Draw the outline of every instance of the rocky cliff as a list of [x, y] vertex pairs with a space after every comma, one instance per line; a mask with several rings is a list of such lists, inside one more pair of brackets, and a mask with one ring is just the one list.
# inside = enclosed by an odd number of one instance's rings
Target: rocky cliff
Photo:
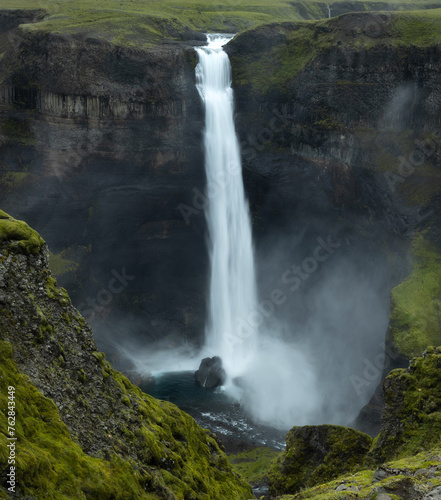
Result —
[[[206, 268], [203, 215], [192, 217], [190, 225], [182, 214], [181, 205], [193, 206], [194, 193], [203, 191], [204, 179], [201, 137], [203, 115], [194, 82], [195, 52], [188, 44], [171, 41], [149, 50], [121, 47], [92, 36], [34, 32], [24, 30], [8, 30], [8, 43], [2, 60], [1, 139], [2, 173], [0, 182], [3, 207], [24, 218], [41, 232], [50, 245], [54, 261], [61, 263], [55, 269], [71, 292], [76, 304], [99, 333], [101, 325], [114, 310], [113, 319], [103, 329], [109, 329], [122, 309], [132, 318], [135, 331], [148, 340], [169, 337], [174, 346], [183, 340], [174, 333], [178, 328], [192, 338], [202, 333]], [[108, 284], [115, 272], [121, 273], [123, 269], [131, 278], [110, 301], [96, 297]], [[204, 37], [188, 30], [187, 37]], [[68, 232], [62, 228], [66, 220], [70, 220]]]
[[48, 249], [41, 237], [24, 223], [0, 211], [0, 305], [1, 409], [0, 458], [2, 479], [1, 494], [5, 498], [8, 466], [11, 424], [8, 420], [8, 393], [13, 387], [16, 412], [13, 435], [17, 438], [15, 498], [34, 498], [207, 499], [246, 499], [252, 496], [250, 488], [232, 470], [214, 435], [199, 427], [194, 420], [172, 404], [155, 400], [141, 392], [107, 362], [103, 353], [98, 351], [89, 326], [72, 304], [65, 290], [58, 287], [48, 268]]
[[[368, 355], [355, 372], [354, 383], [359, 387], [372, 385], [376, 371], [407, 365], [409, 357], [422, 354], [427, 346], [441, 343], [441, 330], [438, 317], [440, 284], [438, 267], [440, 250], [439, 231], [441, 227], [439, 201], [441, 187], [439, 121], [441, 90], [439, 83], [439, 11], [430, 13], [406, 14], [350, 14], [317, 23], [287, 23], [262, 26], [239, 35], [226, 47], [233, 64], [239, 129], [255, 216], [260, 222], [263, 238], [274, 218], [283, 229], [307, 234], [311, 227], [323, 233], [330, 227], [338, 234], [346, 234], [356, 246], [372, 250], [366, 253], [363, 266], [375, 272], [385, 260], [390, 277], [383, 289], [391, 289], [406, 277], [411, 275], [392, 292], [392, 311], [385, 356]], [[378, 432], [382, 397], [380, 386], [358, 425], [374, 435]], [[257, 183], [267, 186], [259, 191], [254, 188]], [[413, 264], [404, 256], [408, 250]], [[371, 262], [372, 255], [379, 256], [376, 262]]]

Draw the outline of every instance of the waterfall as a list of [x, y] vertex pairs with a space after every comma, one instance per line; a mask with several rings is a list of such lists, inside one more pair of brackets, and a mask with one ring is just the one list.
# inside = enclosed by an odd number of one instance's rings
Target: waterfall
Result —
[[329, 18], [333, 17], [331, 15], [331, 9], [329, 4], [327, 4], [328, 12], [328, 18]]
[[232, 35], [217, 35], [207, 35], [208, 45], [196, 49], [199, 59], [196, 69], [197, 88], [205, 107], [205, 128], [204, 141], [207, 184], [207, 204], [205, 212], [209, 233], [209, 250], [211, 269], [209, 299], [209, 315], [206, 327], [206, 348], [214, 355], [220, 356], [229, 377], [234, 377], [245, 371], [248, 360], [252, 359], [254, 347], [257, 343], [257, 331], [249, 320], [256, 305], [256, 285], [251, 224], [248, 204], [244, 192], [239, 144], [236, 135], [233, 116], [233, 92], [231, 86], [231, 66], [227, 55], [222, 48], [232, 37]]

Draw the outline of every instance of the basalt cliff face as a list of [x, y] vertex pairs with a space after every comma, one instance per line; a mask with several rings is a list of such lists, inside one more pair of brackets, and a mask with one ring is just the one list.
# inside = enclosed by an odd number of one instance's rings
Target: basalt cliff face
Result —
[[[48, 248], [42, 238], [25, 224], [0, 211], [0, 372], [1, 400], [0, 467], [2, 479], [0, 494], [4, 498], [30, 498], [207, 499], [249, 499], [252, 495], [250, 487], [233, 472], [214, 435], [198, 426], [193, 419], [170, 403], [158, 401], [143, 393], [110, 365], [103, 353], [98, 351], [89, 326], [73, 306], [65, 290], [58, 287], [48, 268]], [[7, 482], [10, 436], [18, 439], [13, 490]], [[16, 425], [7, 420], [8, 394], [12, 389], [17, 416]]]
[[[305, 272], [294, 278], [286, 271], [311, 258], [316, 247], [340, 263], [340, 276], [354, 276], [343, 287], [354, 297], [354, 282], [365, 283], [381, 305], [381, 313], [355, 316], [345, 325], [337, 322], [323, 347], [341, 364], [350, 363], [344, 353], [349, 337], [359, 351], [350, 372], [356, 375], [355, 387], [372, 393], [372, 381], [364, 372], [363, 357], [372, 364], [382, 349], [387, 323], [390, 290], [412, 272], [413, 279], [393, 294], [393, 308], [388, 337], [388, 367], [405, 365], [409, 357], [422, 354], [427, 345], [439, 343], [440, 329], [437, 320], [439, 287], [437, 283], [419, 294], [420, 302], [411, 300], [429, 261], [432, 271], [437, 268], [436, 256], [439, 247], [441, 174], [438, 160], [441, 149], [438, 130], [441, 102], [439, 44], [431, 38], [432, 21], [419, 16], [378, 14], [350, 14], [317, 23], [265, 25], [238, 35], [226, 48], [233, 66], [237, 129], [241, 140], [246, 189], [251, 205], [262, 297], [300, 278], [303, 294], [289, 294], [283, 318], [298, 331], [317, 312], [311, 291], [329, 271]], [[195, 88], [194, 70], [197, 60], [192, 46], [200, 42], [200, 34], [185, 31], [180, 41], [170, 40], [144, 50], [117, 46], [91, 35], [43, 33], [24, 28], [8, 21], [3, 33], [1, 128], [2, 207], [36, 227], [50, 245], [52, 266], [82, 312], [93, 325], [103, 348], [111, 350], [104, 339], [135, 336], [149, 343], [162, 339], [175, 348], [203, 338], [207, 267], [202, 144], [203, 110]], [[366, 337], [374, 332], [378, 347], [366, 351]], [[347, 397], [353, 397], [354, 381], [347, 387]], [[420, 319], [431, 328], [427, 337]], [[330, 294], [338, 282], [330, 280]], [[424, 230], [423, 242], [415, 235]], [[408, 252], [415, 256], [413, 269]], [[376, 363], [375, 370], [383, 370], [382, 363]], [[364, 295], [358, 300], [366, 308]]]
[[[113, 309], [126, 311], [125, 316], [136, 322], [136, 329], [146, 338], [156, 339], [168, 336], [173, 344], [181, 342], [174, 330], [202, 334], [206, 264], [204, 235], [205, 221], [201, 211], [188, 222], [179, 205], [193, 206], [193, 196], [204, 189], [204, 176], [201, 137], [203, 115], [194, 77], [196, 54], [187, 42], [168, 41], [146, 51], [121, 47], [89, 36], [34, 32], [23, 29], [6, 31], [2, 62], [1, 143], [2, 168], [1, 189], [3, 207], [24, 218], [43, 234], [60, 265], [56, 268], [63, 284], [69, 288], [76, 304], [98, 331]], [[130, 276], [116, 294], [108, 290], [114, 273]], [[187, 37], [196, 39], [204, 36], [188, 30]]]

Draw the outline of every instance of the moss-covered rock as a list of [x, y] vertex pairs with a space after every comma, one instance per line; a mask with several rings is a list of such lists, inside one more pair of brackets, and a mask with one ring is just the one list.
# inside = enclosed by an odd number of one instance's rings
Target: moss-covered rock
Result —
[[331, 425], [295, 427], [288, 432], [286, 443], [286, 449], [273, 463], [268, 473], [271, 494], [276, 495], [294, 493], [300, 489], [329, 481], [346, 472], [352, 472], [361, 467], [372, 443], [372, 437], [358, 431], [347, 427]]
[[405, 457], [439, 445], [441, 441], [441, 347], [426, 349], [422, 357], [414, 358], [407, 370], [399, 369], [392, 371], [384, 381], [384, 390], [385, 402], [382, 419], [382, 428], [369, 454], [368, 463], [380, 463], [394, 458]]
[[441, 255], [438, 248], [420, 234], [415, 239], [412, 246], [413, 266], [411, 274], [398, 286], [391, 291], [391, 311], [389, 335], [391, 340], [398, 351], [408, 357], [421, 356], [427, 346], [441, 345]]
[[[4, 446], [7, 433], [7, 387], [14, 386], [16, 394], [16, 429], [19, 445], [17, 455], [17, 489], [19, 496], [59, 499], [94, 499], [245, 500], [252, 496], [251, 488], [233, 470], [214, 435], [198, 426], [192, 418], [170, 403], [158, 401], [144, 393], [110, 365], [103, 354], [98, 352], [89, 326], [71, 303], [66, 291], [60, 288], [48, 270], [49, 250], [37, 233], [24, 224], [0, 211], [0, 363], [0, 471], [7, 470], [7, 454]], [[1, 483], [0, 496], [6, 494]]]
[[376, 470], [366, 470], [351, 474], [343, 475], [333, 481], [303, 490], [295, 495], [287, 495], [279, 498], [286, 500], [296, 500], [313, 498], [318, 500], [355, 499], [375, 499], [390, 500], [401, 499], [412, 500], [416, 498], [434, 498], [433, 496], [425, 497], [425, 495], [436, 492], [441, 484], [441, 456], [440, 449], [435, 449], [421, 453], [415, 456], [388, 463]]
[[7, 246], [9, 251], [24, 253], [25, 255], [36, 254], [40, 251], [45, 242], [44, 241], [37, 232], [30, 228], [25, 222], [16, 220], [0, 209], [0, 244], [7, 241]]

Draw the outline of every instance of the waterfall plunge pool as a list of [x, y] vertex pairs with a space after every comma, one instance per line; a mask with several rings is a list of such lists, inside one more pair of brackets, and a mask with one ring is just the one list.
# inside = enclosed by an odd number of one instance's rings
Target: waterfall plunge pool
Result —
[[175, 404], [182, 410], [191, 415], [200, 426], [209, 429], [217, 434], [225, 446], [227, 451], [233, 452], [242, 448], [258, 446], [267, 446], [277, 449], [284, 449], [285, 445], [286, 431], [276, 429], [253, 422], [239, 401], [227, 394], [221, 386], [215, 389], [205, 389], [198, 385], [195, 380], [194, 371], [160, 372], [153, 377], [153, 381], [141, 384], [140, 388], [146, 393], [158, 399], [168, 401]]

